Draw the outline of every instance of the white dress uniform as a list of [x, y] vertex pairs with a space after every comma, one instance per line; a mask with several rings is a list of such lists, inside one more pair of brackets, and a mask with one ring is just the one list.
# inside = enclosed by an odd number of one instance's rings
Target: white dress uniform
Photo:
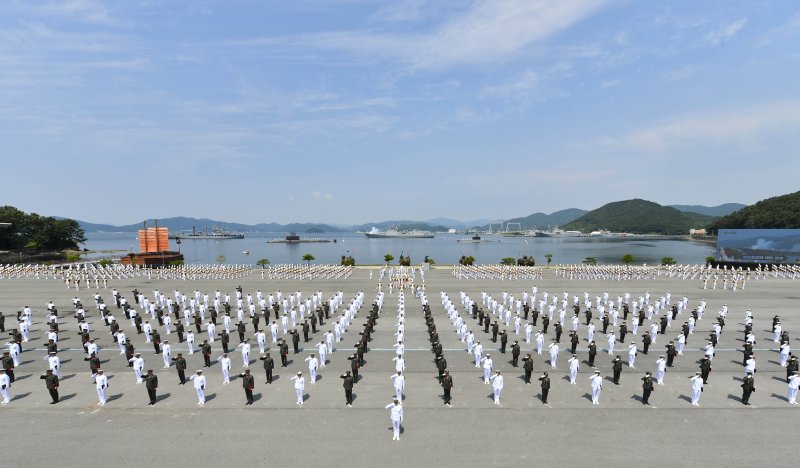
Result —
[[694, 375], [696, 376], [691, 377], [692, 383], [692, 405], [699, 406], [700, 396], [703, 390], [703, 381], [702, 377], [698, 374]]
[[489, 355], [481, 360], [484, 373], [484, 383], [488, 385], [490, 382], [490, 374], [493, 366], [493, 362]]
[[392, 402], [384, 408], [390, 410], [390, 419], [392, 423], [393, 433], [393, 440], [399, 440], [400, 434], [400, 427], [403, 421], [403, 409], [402, 404]]
[[95, 378], [96, 389], [99, 400], [99, 405], [105, 405], [107, 400], [108, 378], [103, 374], [98, 374]]
[[602, 377], [598, 374], [596, 374], [590, 378], [592, 391], [592, 403], [598, 405], [599, 405], [599, 397], [601, 393], [602, 387]]
[[659, 357], [656, 362], [656, 366], [657, 366], [655, 374], [656, 380], [659, 385], [663, 385], [664, 378], [666, 369], [666, 361], [663, 357]]
[[48, 361], [49, 369], [53, 371], [53, 374], [60, 378], [60, 358], [56, 355], [49, 355], [43, 358]]
[[164, 361], [164, 368], [169, 368], [171, 363], [171, 345], [165, 342], [161, 344], [163, 363]]
[[395, 362], [395, 365], [396, 371], [401, 372], [405, 371], [405, 363], [404, 358], [398, 355], [396, 357], [391, 360]]
[[251, 348], [249, 343], [246, 342], [239, 345], [242, 349], [241, 350], [242, 359], [244, 368], [245, 367], [249, 367], [249, 356]]
[[473, 351], [473, 352], [475, 359], [475, 368], [480, 367], [480, 364], [483, 347], [480, 343], [478, 343], [474, 346]]
[[195, 388], [198, 398], [198, 405], [204, 405], [205, 401], [205, 393], [206, 377], [201, 374], [196, 374], [189, 377], [193, 380], [194, 390]]
[[328, 349], [326, 344], [322, 341], [316, 345], [319, 355], [319, 363], [320, 367], [325, 367], [326, 363], [326, 358]]
[[143, 381], [142, 375], [144, 367], [144, 359], [140, 357], [134, 357], [129, 360], [132, 364], [132, 365], [136, 379], [136, 384], [141, 384]]
[[797, 401], [798, 389], [800, 389], [800, 375], [794, 374], [789, 377], [788, 387], [789, 391], [788, 396], [789, 403], [793, 405], [797, 405]]
[[504, 385], [503, 376], [497, 373], [491, 377], [494, 400], [494, 405], [500, 405], [500, 400], [501, 394]]
[[231, 359], [225, 356], [221, 356], [216, 359], [220, 364], [221, 369], [223, 376], [223, 383], [226, 384], [230, 383], [230, 376], [229, 376], [231, 368]]
[[319, 362], [316, 357], [311, 356], [304, 359], [308, 364], [309, 372], [311, 380], [311, 384], [314, 385], [317, 379], [317, 373]]
[[638, 349], [637, 350], [637, 345], [634, 341], [629, 345], [628, 358], [628, 364], [630, 368], [634, 368], [634, 365]]
[[297, 398], [296, 405], [303, 405], [304, 390], [304, 386], [305, 380], [301, 375], [295, 375], [290, 380], [294, 381], [294, 388]]
[[7, 405], [10, 401], [10, 384], [11, 386], [10, 377], [4, 372], [0, 377], [0, 394], [3, 398], [2, 405]]
[[559, 351], [559, 347], [557, 343], [554, 342], [549, 345], [550, 359], [551, 367], [555, 369], [557, 365], [557, 359]]
[[580, 364], [580, 360], [576, 357], [572, 357], [567, 361], [569, 362], [570, 376], [570, 384], [576, 384], [577, 374], [579, 370]]
[[403, 398], [404, 389], [405, 383], [405, 376], [399, 374], [395, 374], [390, 377], [393, 382], [393, 386], [395, 390], [397, 400], [402, 402]]

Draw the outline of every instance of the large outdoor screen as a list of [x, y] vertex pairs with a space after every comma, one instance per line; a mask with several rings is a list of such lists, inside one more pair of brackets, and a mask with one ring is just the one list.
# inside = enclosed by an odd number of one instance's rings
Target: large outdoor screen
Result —
[[720, 229], [718, 233], [716, 256], [717, 260], [727, 262], [758, 263], [800, 263], [800, 229]]

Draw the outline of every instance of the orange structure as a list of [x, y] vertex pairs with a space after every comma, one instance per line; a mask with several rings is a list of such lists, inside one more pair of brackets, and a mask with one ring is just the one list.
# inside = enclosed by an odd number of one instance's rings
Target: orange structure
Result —
[[139, 235], [140, 252], [145, 253], [168, 251], [168, 228], [162, 227], [152, 227], [150, 228], [142, 229], [138, 231]]
[[128, 265], [155, 266], [166, 266], [178, 262], [182, 262], [184, 258], [180, 252], [169, 251], [168, 227], [156, 227], [146, 228], [146, 227], [138, 231], [140, 249], [140, 253], [136, 254], [131, 253], [121, 259], [122, 264]]

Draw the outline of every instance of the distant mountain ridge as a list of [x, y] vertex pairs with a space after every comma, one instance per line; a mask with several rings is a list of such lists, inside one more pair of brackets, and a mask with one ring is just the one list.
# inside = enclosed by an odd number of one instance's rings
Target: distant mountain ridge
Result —
[[747, 205], [736, 203], [728, 203], [711, 207], [699, 205], [671, 205], [669, 206], [681, 211], [700, 214], [708, 216], [712, 216], [716, 217], [725, 216], [746, 207]]
[[728, 215], [714, 220], [709, 227], [710, 231], [716, 233], [720, 229], [800, 229], [800, 191], [789, 194], [765, 199]]
[[561, 227], [566, 230], [576, 230], [587, 232], [604, 229], [614, 232], [625, 232], [641, 234], [666, 234], [673, 235], [688, 234], [690, 229], [705, 227], [715, 218], [695, 213], [683, 212], [671, 207], [640, 199], [634, 199], [609, 203], [595, 210], [589, 212], [577, 219]]

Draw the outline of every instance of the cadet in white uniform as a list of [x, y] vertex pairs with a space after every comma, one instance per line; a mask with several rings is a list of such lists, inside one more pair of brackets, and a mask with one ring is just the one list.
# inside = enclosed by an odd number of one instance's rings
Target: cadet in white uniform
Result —
[[161, 344], [162, 356], [164, 364], [163, 368], [169, 368], [171, 363], [171, 346], [168, 341], [165, 341]]
[[634, 365], [637, 354], [637, 345], [634, 341], [629, 345], [628, 358], [628, 364], [630, 368], [634, 368]]
[[592, 403], [599, 406], [599, 397], [601, 393], [602, 387], [602, 382], [603, 380], [600, 374], [600, 371], [595, 371], [595, 374], [590, 378], [592, 391]]
[[243, 362], [243, 367], [249, 367], [249, 356], [251, 348], [251, 347], [247, 339], [246, 340], [238, 345], [241, 349], [242, 360]]
[[305, 381], [302, 376], [302, 372], [298, 372], [296, 376], [293, 376], [290, 380], [294, 381], [294, 387], [297, 398], [296, 405], [303, 405], [304, 391], [304, 385]]
[[305, 361], [308, 362], [308, 366], [311, 380], [311, 384], [314, 385], [317, 379], [317, 373], [319, 362], [315, 355], [313, 354], [309, 357], [305, 358]]
[[665, 372], [666, 368], [666, 361], [664, 356], [660, 355], [656, 362], [657, 367], [655, 374], [658, 385], [664, 385], [663, 381], [664, 381]]
[[60, 366], [60, 360], [56, 354], [56, 352], [50, 352], [48, 356], [44, 357], [44, 360], [47, 360], [49, 365], [49, 369], [53, 371], [53, 374], [60, 378], [60, 372], [59, 374]]
[[559, 351], [559, 347], [557, 343], [555, 342], [554, 342], [549, 345], [550, 359], [551, 367], [555, 369], [557, 366], [557, 359]]
[[202, 375], [203, 370], [198, 370], [195, 375], [189, 377], [193, 381], [193, 385], [198, 397], [198, 401], [197, 405], [205, 405], [205, 393], [206, 377]]
[[141, 384], [143, 381], [143, 376], [142, 376], [144, 365], [144, 360], [141, 356], [140, 353], [136, 353], [134, 357], [129, 360], [132, 364], [132, 365], [136, 379], [137, 384]]
[[701, 394], [703, 390], [703, 379], [698, 371], [694, 376], [690, 378], [692, 381], [692, 399], [691, 404], [695, 406], [699, 406], [699, 402]]
[[796, 371], [789, 377], [788, 386], [789, 391], [788, 396], [789, 403], [792, 405], [797, 405], [797, 401], [798, 389], [800, 389], [800, 374]]
[[500, 405], [501, 392], [502, 392], [504, 384], [503, 378], [500, 373], [500, 371], [496, 371], [494, 375], [491, 378], [492, 382], [492, 386], [494, 398], [494, 405]]
[[402, 401], [403, 398], [405, 378], [399, 370], [395, 375], [391, 376], [396, 395], [396, 401]]
[[6, 373], [4, 369], [0, 369], [0, 394], [3, 398], [2, 405], [7, 405], [10, 401], [10, 384], [11, 386], [10, 377]]
[[102, 369], [98, 369], [95, 379], [96, 388], [100, 406], [104, 406], [107, 400], [108, 378], [104, 374]]
[[573, 354], [571, 358], [568, 360], [569, 364], [570, 372], [570, 383], [574, 385], [576, 384], [576, 380], [579, 369], [580, 363], [577, 355]]
[[484, 373], [484, 381], [487, 386], [490, 382], [490, 374], [492, 369], [493, 363], [491, 357], [487, 353], [487, 356], [481, 360], [482, 365]]
[[217, 358], [217, 360], [220, 364], [221, 369], [223, 376], [223, 384], [230, 384], [230, 376], [229, 376], [231, 368], [231, 360], [225, 352], [223, 355]]
[[400, 436], [400, 428], [403, 421], [403, 408], [399, 400], [395, 398], [394, 402], [386, 406], [385, 409], [390, 409], [390, 418], [392, 423], [393, 433], [393, 440], [399, 440]]

